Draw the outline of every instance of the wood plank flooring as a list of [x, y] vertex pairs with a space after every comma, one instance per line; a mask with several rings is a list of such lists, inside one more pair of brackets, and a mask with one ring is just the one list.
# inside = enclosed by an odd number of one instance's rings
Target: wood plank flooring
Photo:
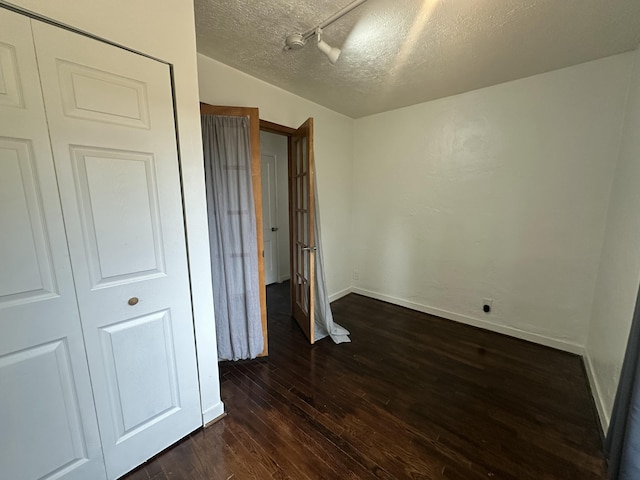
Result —
[[352, 294], [332, 304], [335, 320], [351, 331], [352, 344], [335, 345], [329, 338], [310, 346], [289, 314], [288, 284], [268, 286], [269, 359], [221, 365], [221, 390], [228, 416], [208, 428], [199, 430], [124, 478], [128, 480], [363, 479], [432, 479], [605, 480], [606, 472], [596, 418], [580, 357]]

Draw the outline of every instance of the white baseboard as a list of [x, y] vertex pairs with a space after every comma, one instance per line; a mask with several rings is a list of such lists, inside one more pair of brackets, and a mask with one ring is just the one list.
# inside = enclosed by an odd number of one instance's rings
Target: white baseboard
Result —
[[208, 408], [202, 412], [203, 424], [205, 426], [221, 417], [225, 415], [224, 405], [221, 401], [216, 404]]
[[610, 421], [610, 417], [604, 405], [602, 393], [596, 378], [593, 365], [587, 351], [583, 357], [585, 368], [598, 414], [599, 419], [603, 434], [603, 437], [606, 436]]
[[329, 301], [330, 303], [335, 301], [351, 293], [352, 293], [352, 288], [349, 287], [331, 295], [329, 295]]
[[408, 301], [398, 298], [356, 287], [352, 287], [352, 292], [358, 294], [425, 313], [441, 317], [446, 319], [481, 328], [554, 348], [571, 353], [580, 355], [584, 355], [584, 346], [575, 343], [521, 330], [513, 327], [492, 323], [492, 322], [463, 315]]

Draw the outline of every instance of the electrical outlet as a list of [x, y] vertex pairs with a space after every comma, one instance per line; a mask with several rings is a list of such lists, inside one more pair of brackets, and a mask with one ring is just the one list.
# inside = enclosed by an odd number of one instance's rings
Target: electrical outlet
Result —
[[490, 313], [492, 309], [493, 301], [493, 299], [487, 298], [483, 298], [482, 301], [482, 308], [485, 313]]
[[359, 280], [359, 271], [357, 270], [353, 270], [352, 277], [353, 280], [355, 281]]

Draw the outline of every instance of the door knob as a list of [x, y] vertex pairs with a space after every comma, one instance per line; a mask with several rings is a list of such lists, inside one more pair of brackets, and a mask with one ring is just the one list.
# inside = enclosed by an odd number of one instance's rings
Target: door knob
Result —
[[271, 230], [273, 232], [278, 231], [278, 228], [276, 227], [272, 227]]
[[129, 299], [128, 302], [129, 305], [132, 306], [136, 305], [139, 301], [140, 300], [136, 297], [133, 297]]

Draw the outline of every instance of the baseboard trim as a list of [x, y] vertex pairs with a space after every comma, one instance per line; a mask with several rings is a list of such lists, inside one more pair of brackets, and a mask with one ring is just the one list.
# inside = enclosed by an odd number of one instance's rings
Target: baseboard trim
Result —
[[607, 433], [610, 421], [610, 417], [608, 414], [604, 405], [602, 393], [596, 378], [595, 371], [589, 355], [588, 356], [588, 350], [583, 357], [583, 361], [590, 386], [592, 397], [593, 397], [602, 431], [603, 438], [605, 438]]
[[512, 327], [493, 323], [488, 321], [475, 318], [420, 304], [365, 289], [353, 287], [351, 292], [393, 304], [461, 323], [481, 328], [498, 333], [550, 347], [571, 353], [580, 355], [584, 355], [584, 346], [574, 343], [534, 333], [528, 332]]
[[329, 295], [329, 301], [330, 303], [335, 301], [351, 293], [352, 293], [352, 288], [349, 287], [331, 295]]
[[205, 429], [215, 424], [227, 416], [227, 414], [225, 411], [223, 414], [204, 424], [203, 427]]
[[221, 401], [216, 404], [208, 408], [202, 412], [203, 425], [206, 426], [220, 419], [225, 415], [224, 405]]

